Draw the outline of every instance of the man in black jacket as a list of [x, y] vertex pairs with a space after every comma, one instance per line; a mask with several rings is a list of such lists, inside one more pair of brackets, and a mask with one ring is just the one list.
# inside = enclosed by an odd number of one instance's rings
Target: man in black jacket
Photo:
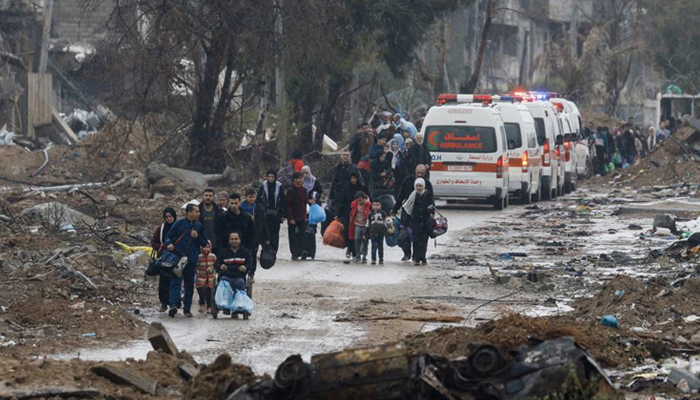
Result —
[[239, 193], [231, 193], [229, 201], [229, 207], [227, 211], [222, 214], [218, 221], [216, 230], [219, 242], [219, 249], [221, 250], [229, 247], [229, 237], [232, 232], [239, 232], [241, 236], [241, 241], [244, 247], [251, 250], [255, 244], [255, 229], [253, 220], [251, 216], [241, 210], [241, 199]]
[[265, 210], [263, 205], [256, 202], [256, 192], [251, 188], [245, 190], [245, 199], [241, 206], [242, 210], [253, 218], [255, 230], [255, 241], [254, 245], [251, 249], [254, 264], [257, 264], [257, 258], [258, 250], [261, 245], [270, 243], [267, 225], [265, 217]]
[[350, 140], [348, 149], [351, 155], [352, 164], [356, 165], [360, 160], [362, 156], [361, 142], [363, 135], [363, 126], [361, 123], [357, 128], [356, 134]]
[[223, 211], [215, 201], [214, 196], [214, 190], [208, 187], [203, 193], [202, 201], [199, 205], [200, 215], [199, 220], [203, 225], [205, 233], [212, 243], [212, 249], [217, 249], [216, 223]]
[[[338, 188], [338, 185], [344, 182], [348, 182], [352, 173], [360, 175], [358, 168], [355, 165], [351, 164], [351, 157], [349, 152], [343, 152], [340, 154], [341, 158], [340, 163], [335, 168], [333, 172], [333, 177], [328, 199], [331, 203], [335, 203], [336, 199], [336, 192]], [[365, 184], [362, 180], [360, 183]], [[335, 204], [331, 205], [335, 208]]]
[[281, 224], [284, 219], [285, 201], [285, 192], [281, 184], [277, 180], [277, 173], [274, 169], [267, 172], [266, 181], [263, 181], [258, 193], [257, 203], [261, 204], [265, 212], [265, 220], [267, 224], [267, 231], [270, 244], [276, 252], [279, 247], [279, 235]]

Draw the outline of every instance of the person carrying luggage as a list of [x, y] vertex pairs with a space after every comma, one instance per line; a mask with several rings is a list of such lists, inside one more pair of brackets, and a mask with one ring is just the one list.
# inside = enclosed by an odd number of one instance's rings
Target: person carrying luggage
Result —
[[196, 266], [201, 246], [207, 245], [208, 241], [204, 232], [203, 226], [199, 220], [200, 215], [199, 208], [193, 204], [187, 204], [186, 209], [186, 218], [176, 221], [168, 233], [165, 243], [169, 252], [173, 252], [177, 250], [177, 252], [187, 257], [187, 262], [180, 277], [173, 275], [170, 279], [169, 299], [170, 307], [168, 314], [173, 319], [177, 313], [180, 300], [181, 290], [184, 280], [184, 289], [183, 310], [186, 317], [192, 317], [191, 308], [195, 284]]
[[[321, 201], [323, 190], [319, 180], [313, 175], [309, 166], [307, 165], [302, 168], [303, 181], [303, 185], [308, 194], [308, 203], [310, 207], [315, 204], [322, 205]], [[306, 228], [305, 237], [305, 242], [307, 254], [307, 257], [313, 260], [316, 254], [316, 234], [318, 230], [318, 223], [312, 225], [310, 222]]]
[[[151, 247], [156, 251], [158, 256], [161, 256], [165, 247], [164, 243], [168, 233], [177, 219], [176, 211], [172, 207], [168, 207], [163, 210], [163, 224], [157, 227], [151, 239]], [[170, 284], [170, 276], [161, 273], [159, 276], [158, 291], [158, 295], [161, 306], [160, 308], [160, 312], [168, 312]]]

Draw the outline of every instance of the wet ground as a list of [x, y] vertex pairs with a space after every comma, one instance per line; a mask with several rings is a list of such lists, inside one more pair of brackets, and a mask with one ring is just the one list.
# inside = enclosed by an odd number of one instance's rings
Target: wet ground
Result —
[[[254, 297], [256, 310], [248, 321], [197, 315], [192, 319], [170, 318], [153, 310], [144, 312], [145, 320], [163, 322], [180, 349], [188, 350], [198, 361], [209, 363], [221, 352], [229, 352], [235, 361], [251, 366], [256, 373], [273, 373], [279, 363], [291, 354], [301, 354], [307, 361], [312, 354], [336, 351], [351, 346], [374, 344], [399, 340], [412, 333], [429, 331], [447, 325], [475, 325], [493, 318], [506, 311], [518, 311], [534, 317], [570, 313], [576, 299], [593, 295], [618, 274], [646, 278], [653, 276], [675, 278], [685, 266], [681, 264], [668, 265], [662, 260], [641, 262], [652, 250], [666, 248], [676, 237], [650, 234], [653, 218], [647, 214], [634, 212], [617, 215], [621, 208], [648, 206], [660, 200], [658, 196], [621, 191], [612, 192], [607, 188], [583, 188], [571, 196], [529, 206], [514, 205], [502, 213], [483, 206], [437, 204], [449, 221], [450, 231], [446, 236], [430, 242], [428, 267], [418, 267], [399, 261], [402, 255], [398, 248], [386, 248], [385, 265], [345, 264], [344, 251], [323, 246], [318, 236], [317, 261], [290, 262], [288, 247], [282, 246], [276, 267], [257, 273]], [[96, 348], [63, 354], [61, 358], [76, 357], [93, 360], [115, 360], [144, 357], [151, 349], [147, 341], [139, 340], [122, 347]], [[685, 206], [697, 213], [696, 206], [690, 202]], [[458, 321], [444, 322], [456, 316]], [[287, 244], [285, 232], [281, 243]]]
[[[217, 321], [210, 316], [195, 313], [194, 319], [186, 319], [179, 315], [175, 320], [153, 310], [144, 312], [146, 320], [162, 322], [179, 347], [191, 353], [200, 362], [210, 362], [220, 353], [226, 351], [232, 354], [234, 361], [252, 366], [256, 373], [273, 373], [278, 364], [291, 354], [301, 354], [307, 359], [311, 354], [335, 351], [359, 343], [400, 339], [408, 333], [435, 328], [442, 325], [430, 322], [397, 320], [362, 322], [333, 322], [338, 315], [358, 304], [374, 299], [396, 305], [397, 312], [403, 311], [401, 303], [409, 305], [422, 298], [434, 302], [436, 297], [469, 296], [478, 299], [464, 302], [448, 300], [449, 305], [470, 310], [479, 299], [487, 300], [505, 293], [498, 287], [484, 287], [478, 278], [488, 275], [489, 271], [482, 268], [471, 268], [467, 277], [464, 270], [455, 272], [448, 261], [432, 258], [428, 267], [417, 267], [409, 262], [401, 262], [401, 249], [385, 247], [385, 262], [384, 266], [365, 264], [345, 264], [345, 251], [323, 246], [319, 234], [316, 260], [291, 262], [286, 232], [283, 232], [282, 243], [277, 263], [271, 270], [258, 270], [254, 291], [255, 310], [249, 321], [229, 319], [221, 314]], [[443, 257], [447, 254], [466, 254], [474, 249], [461, 245], [458, 238], [468, 234], [468, 230], [481, 226], [489, 226], [489, 220], [507, 218], [518, 210], [519, 206], [514, 206], [504, 212], [496, 212], [487, 206], [442, 206], [443, 214], [449, 219], [450, 233], [434, 242], [430, 241], [429, 256]], [[137, 341], [125, 347], [89, 349], [62, 355], [61, 358], [79, 357], [91, 360], [117, 360], [129, 358], [143, 358], [151, 348], [147, 341]], [[480, 317], [487, 318], [494, 311], [487, 308]]]

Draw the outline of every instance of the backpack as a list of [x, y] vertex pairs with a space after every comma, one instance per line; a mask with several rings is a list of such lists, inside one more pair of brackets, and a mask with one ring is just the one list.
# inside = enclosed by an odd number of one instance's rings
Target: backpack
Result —
[[293, 181], [292, 180], [292, 176], [295, 171], [293, 162], [284, 167], [279, 170], [277, 179], [285, 190], [289, 189], [292, 185]]

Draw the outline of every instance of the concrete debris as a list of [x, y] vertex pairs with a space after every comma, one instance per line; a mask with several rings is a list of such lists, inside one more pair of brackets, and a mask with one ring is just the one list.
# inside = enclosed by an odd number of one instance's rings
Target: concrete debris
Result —
[[677, 234], [676, 217], [668, 214], [658, 215], [654, 217], [653, 226], [653, 231], [656, 232], [660, 228], [664, 228], [669, 230], [673, 234]]
[[38, 221], [56, 227], [62, 227], [67, 224], [76, 225], [85, 223], [91, 226], [95, 224], [95, 219], [78, 211], [72, 209], [64, 204], [56, 202], [51, 202], [34, 206], [23, 210], [19, 215], [20, 218], [26, 218], [33, 221]]
[[[146, 179], [152, 184], [156, 184], [162, 179], [167, 178], [172, 182], [173, 186], [177, 186], [186, 191], [194, 191], [200, 193], [204, 191], [209, 185], [205, 175], [195, 171], [169, 167], [164, 164], [152, 163], [147, 166]], [[162, 186], [156, 186], [159, 192], [167, 193]]]
[[98, 389], [87, 387], [81, 388], [79, 387], [53, 386], [47, 387], [24, 387], [16, 389], [4, 388], [0, 388], [0, 400], [6, 400], [15, 399], [20, 400], [42, 398], [52, 398], [56, 397], [67, 398], [95, 398], [99, 397], [101, 393]]
[[0, 129], [0, 146], [9, 146], [14, 144], [14, 138], [17, 136], [12, 132], [7, 131], [4, 127]]
[[97, 375], [108, 379], [113, 382], [121, 384], [127, 384], [132, 386], [147, 394], [153, 395], [157, 395], [157, 381], [150, 377], [130, 369], [126, 366], [105, 364], [93, 367], [89, 370]]
[[102, 126], [102, 122], [95, 112], [78, 109], [74, 109], [72, 113], [64, 118], [64, 122], [75, 132], [80, 140], [84, 139], [88, 136], [97, 133]]
[[174, 355], [178, 355], [178, 350], [172, 339], [167, 331], [164, 326], [160, 323], [155, 322], [151, 324], [148, 331], [148, 339], [152, 346], [154, 350], [161, 351], [167, 354]]

